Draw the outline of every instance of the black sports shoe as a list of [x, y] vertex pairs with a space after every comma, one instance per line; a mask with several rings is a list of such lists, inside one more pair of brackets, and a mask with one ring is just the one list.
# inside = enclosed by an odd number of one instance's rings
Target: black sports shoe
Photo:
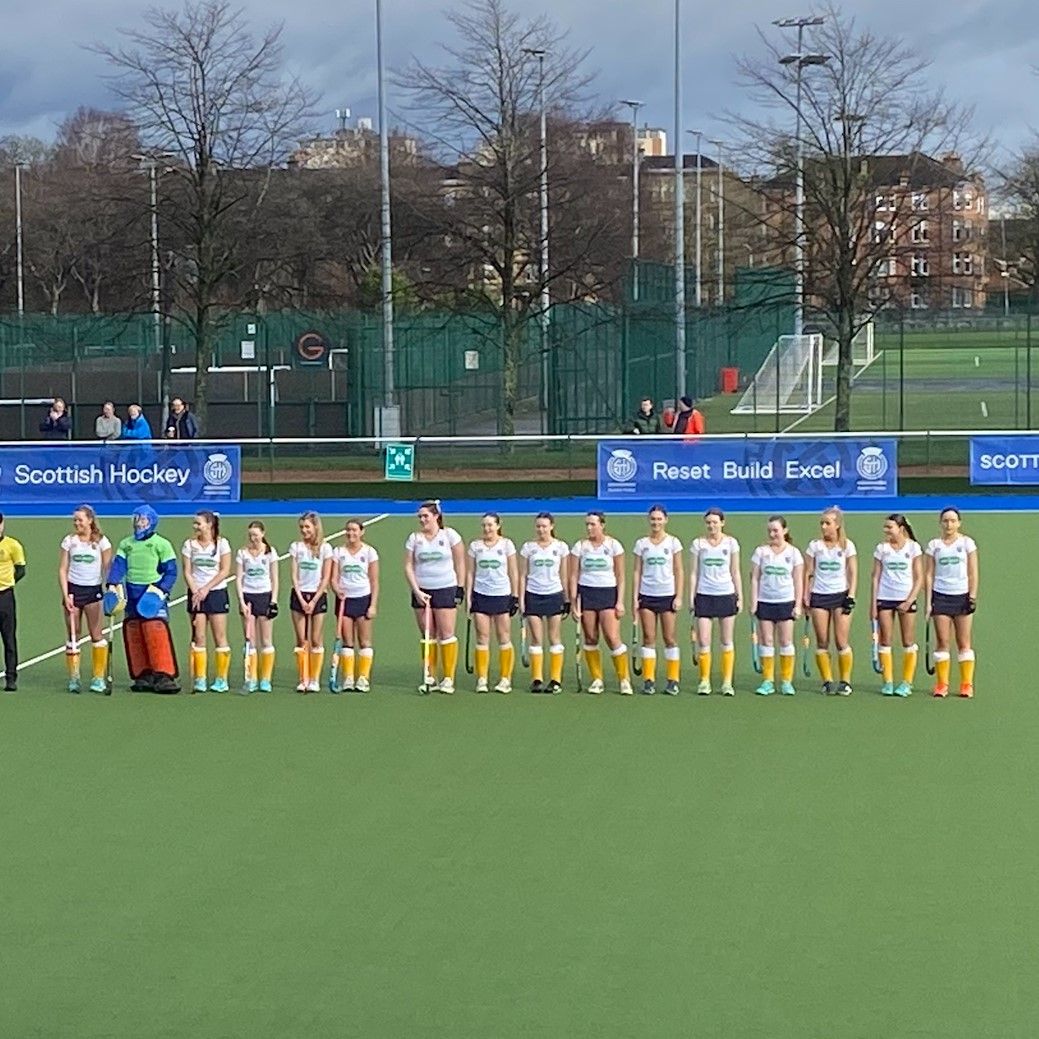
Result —
[[552, 679], [545, 688], [547, 692], [554, 695], [559, 693], [562, 688], [561, 683]]
[[830, 695], [834, 694], [835, 690], [834, 683], [832, 682], [822, 682], [821, 693], [825, 695]]
[[840, 681], [838, 684], [836, 689], [837, 695], [844, 696], [849, 696], [852, 692], [852, 686], [847, 681]]
[[536, 694], [544, 692], [545, 688], [541, 680], [535, 680], [531, 683], [530, 690], [531, 693]]
[[180, 692], [180, 686], [174, 677], [164, 674], [157, 674], [154, 678], [152, 688], [155, 693], [164, 694], [176, 694]]
[[5, 684], [5, 692], [17, 692], [17, 682], [8, 680]]

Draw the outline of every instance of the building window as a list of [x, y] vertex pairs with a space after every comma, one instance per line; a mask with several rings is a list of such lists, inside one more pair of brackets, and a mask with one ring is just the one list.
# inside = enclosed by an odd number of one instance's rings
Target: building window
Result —
[[926, 306], [926, 299], [924, 294], [918, 291], [914, 291], [910, 293], [910, 307], [913, 309], [924, 309]]
[[955, 242], [966, 241], [970, 236], [971, 229], [968, 224], [961, 220], [954, 220], [952, 223], [952, 237]]
[[929, 233], [928, 222], [925, 220], [921, 220], [911, 228], [911, 241], [914, 243], [925, 243], [929, 241]]
[[974, 198], [973, 193], [968, 190], [962, 190], [956, 189], [953, 193], [953, 208], [958, 211], [971, 209], [973, 204]]
[[978, 195], [976, 202], [976, 211], [979, 213], [983, 213], [985, 210], [985, 199], [983, 195]]
[[873, 242], [876, 244], [881, 243], [889, 237], [889, 232], [888, 225], [882, 219], [874, 222], [873, 237]]
[[929, 276], [929, 261], [927, 256], [923, 255], [913, 255], [911, 263], [911, 274], [915, 277], [924, 277]]
[[913, 193], [912, 200], [912, 207], [914, 211], [926, 211], [929, 207], [929, 202], [927, 194], [922, 192]]
[[875, 199], [875, 207], [877, 211], [894, 211], [896, 208], [894, 195], [877, 195]]
[[973, 291], [968, 288], [952, 287], [952, 307], [958, 309], [963, 308], [968, 309], [973, 307]]
[[973, 275], [973, 258], [970, 253], [962, 252], [955, 252], [953, 256], [952, 273], [959, 275]]
[[881, 278], [895, 277], [895, 261], [893, 257], [885, 257], [879, 261], [876, 267], [875, 272], [876, 277]]

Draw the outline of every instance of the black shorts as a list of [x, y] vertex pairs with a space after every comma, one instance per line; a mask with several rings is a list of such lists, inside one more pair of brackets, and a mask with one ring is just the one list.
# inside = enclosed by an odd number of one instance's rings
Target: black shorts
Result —
[[953, 617], [964, 616], [970, 613], [968, 602], [969, 597], [966, 593], [953, 595], [936, 592], [932, 592], [931, 609], [932, 616], [942, 616]]
[[557, 616], [562, 614], [565, 600], [563, 592], [543, 594], [526, 591], [524, 605], [524, 616], [543, 617]]
[[617, 586], [604, 587], [578, 586], [578, 595], [581, 611], [598, 612], [616, 609], [618, 594]]
[[[303, 613], [302, 604], [299, 597], [293, 588], [290, 597], [290, 611], [301, 614]], [[312, 614], [325, 614], [327, 611], [327, 594], [323, 592], [317, 602]], [[303, 602], [309, 603], [315, 601], [316, 592], [301, 592]]]
[[192, 616], [201, 615], [209, 616], [229, 613], [229, 597], [227, 589], [214, 589], [207, 594], [197, 610], [192, 607], [192, 596], [188, 594], [187, 603], [188, 614]]
[[[435, 589], [421, 588], [422, 592], [432, 597], [430, 604], [433, 609], [452, 609], [458, 607], [455, 599], [457, 587], [453, 585], [445, 588]], [[412, 593], [411, 598], [412, 609], [422, 609], [423, 605]]]
[[371, 594], [363, 596], [336, 597], [336, 611], [338, 615], [354, 620], [366, 618], [371, 605]]
[[498, 616], [510, 613], [511, 601], [511, 595], [488, 595], [474, 591], [472, 595], [471, 608], [471, 613], [492, 616]]
[[711, 619], [731, 617], [738, 613], [737, 604], [737, 597], [735, 593], [723, 595], [695, 594], [693, 610], [694, 616], [698, 618]]
[[818, 593], [812, 592], [810, 596], [809, 608], [830, 611], [842, 609], [844, 605], [845, 600], [848, 596], [848, 592], [834, 593]]
[[101, 602], [103, 594], [101, 585], [91, 586], [87, 586], [75, 584], [70, 582], [67, 586], [68, 592], [73, 597], [73, 603], [75, 607], [81, 609], [92, 604]]
[[[903, 600], [877, 600], [876, 607], [878, 612], [897, 612]], [[908, 609], [907, 613], [917, 613], [917, 604], [914, 600]]]
[[783, 602], [762, 602], [758, 601], [756, 614], [757, 620], [776, 623], [793, 620], [795, 601]]
[[272, 599], [271, 593], [244, 593], [243, 598], [251, 613], [254, 618], [267, 618], [269, 611]]
[[650, 596], [640, 595], [638, 601], [640, 610], [646, 610], [656, 614], [673, 613], [675, 604], [675, 596]]

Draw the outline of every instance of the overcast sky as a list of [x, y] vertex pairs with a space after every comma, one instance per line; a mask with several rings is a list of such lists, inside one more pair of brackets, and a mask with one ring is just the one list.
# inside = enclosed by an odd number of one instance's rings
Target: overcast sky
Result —
[[[932, 60], [929, 78], [952, 99], [975, 104], [978, 124], [1002, 147], [1019, 147], [1039, 124], [1039, 79], [1031, 69], [1039, 60], [1039, 20], [1035, 16], [1035, 0], [944, 0], [940, 5], [922, 0], [849, 0], [844, 9], [877, 34], [896, 34]], [[13, 17], [9, 0], [0, 47], [0, 134], [27, 133], [50, 139], [60, 119], [80, 105], [112, 106], [105, 84], [103, 60], [81, 46], [99, 39], [112, 40], [118, 28], [133, 24], [148, 4], [133, 0], [27, 0]], [[528, 11], [548, 10], [575, 47], [589, 47], [601, 101], [634, 96], [648, 103], [643, 116], [651, 124], [672, 128], [671, 71], [673, 0], [521, 0]], [[259, 28], [282, 19], [288, 63], [322, 96], [328, 130], [334, 126], [334, 108], [347, 105], [355, 116], [375, 115], [374, 0], [251, 0], [243, 6]], [[741, 104], [734, 86], [734, 54], [756, 50], [755, 24], [768, 27], [773, 18], [810, 13], [811, 5], [787, 5], [786, 0], [684, 1], [685, 126], [718, 131], [711, 114]], [[399, 68], [413, 54], [436, 61], [436, 44], [450, 38], [442, 12], [451, 4], [430, 0], [383, 0], [389, 64]]]

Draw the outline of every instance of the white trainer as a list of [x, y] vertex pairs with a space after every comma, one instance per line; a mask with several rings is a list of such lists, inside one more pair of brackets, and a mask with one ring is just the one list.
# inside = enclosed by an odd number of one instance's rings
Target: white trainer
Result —
[[619, 690], [621, 695], [629, 696], [633, 694], [633, 688], [630, 680], [625, 679], [620, 681]]
[[366, 693], [370, 691], [370, 682], [368, 678], [361, 676], [356, 679], [355, 687], [358, 692]]
[[503, 678], [496, 684], [495, 689], [496, 692], [506, 694], [511, 693], [512, 689], [512, 684], [510, 679], [506, 678]]
[[476, 683], [476, 687], [475, 691], [478, 693], [487, 693], [489, 690], [488, 681], [486, 677], [479, 677]]
[[588, 693], [595, 695], [601, 695], [604, 691], [604, 683], [602, 679], [595, 679], [588, 685]]
[[454, 679], [446, 677], [441, 680], [438, 687], [438, 691], [443, 694], [453, 694], [455, 690]]

